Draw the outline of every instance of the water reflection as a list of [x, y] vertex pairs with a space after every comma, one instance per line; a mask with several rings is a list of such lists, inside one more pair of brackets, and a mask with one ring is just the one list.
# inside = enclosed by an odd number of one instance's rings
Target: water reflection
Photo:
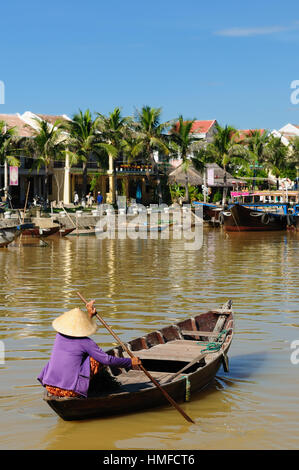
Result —
[[[299, 416], [297, 385], [297, 368], [290, 363], [290, 342], [298, 338], [298, 235], [293, 233], [225, 233], [219, 230], [205, 230], [203, 247], [197, 251], [184, 250], [184, 240], [99, 240], [95, 237], [73, 237], [48, 241], [47, 247], [17, 245], [0, 251], [1, 282], [0, 289], [1, 338], [5, 342], [6, 362], [1, 368], [1, 418], [5, 431], [1, 445], [5, 448], [21, 447], [26, 448], [162, 448], [198, 448], [199, 442], [202, 448], [261, 448], [298, 447], [297, 423]], [[221, 305], [229, 298], [233, 299], [236, 321], [236, 332], [230, 354], [230, 374], [220, 371], [215, 382], [201, 394], [196, 394], [189, 403], [184, 404], [187, 413], [196, 419], [196, 427], [181, 422], [176, 411], [170, 407], [108, 419], [76, 423], [66, 423], [60, 420], [41, 398], [42, 390], [35, 379], [49, 357], [55, 333], [51, 326], [53, 319], [67, 309], [82, 305], [76, 294], [78, 290], [87, 298], [95, 298], [99, 312], [124, 341], [179, 320]], [[114, 340], [105, 329], [99, 328], [94, 339], [105, 348], [110, 347]]]

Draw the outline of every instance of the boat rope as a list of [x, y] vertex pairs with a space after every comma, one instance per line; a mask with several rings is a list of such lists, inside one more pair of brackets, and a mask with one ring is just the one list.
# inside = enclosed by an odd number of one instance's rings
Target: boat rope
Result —
[[[218, 335], [215, 341], [214, 342], [210, 342], [207, 344], [205, 349], [201, 350], [201, 352], [205, 352], [209, 353], [212, 352], [219, 351], [225, 340], [227, 334], [229, 330], [223, 329]], [[190, 401], [191, 391], [191, 387], [189, 377], [190, 376], [186, 375], [181, 378], [185, 379], [185, 400], [186, 402]], [[200, 345], [200, 342], [196, 343]]]
[[190, 401], [190, 397], [191, 393], [190, 392], [190, 381], [188, 375], [182, 377], [186, 379], [186, 381], [185, 396], [185, 400], [186, 402]]
[[[215, 341], [211, 342], [210, 342], [207, 344], [205, 349], [201, 350], [201, 352], [216, 352], [220, 350], [224, 342], [226, 336], [228, 332], [228, 330], [223, 329], [218, 335]], [[200, 344], [200, 343], [201, 342], [197, 343]]]

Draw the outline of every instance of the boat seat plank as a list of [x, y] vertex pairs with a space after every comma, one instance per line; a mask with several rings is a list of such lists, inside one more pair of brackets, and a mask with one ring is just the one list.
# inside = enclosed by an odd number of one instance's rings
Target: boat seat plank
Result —
[[215, 336], [215, 332], [207, 331], [198, 331], [200, 330], [194, 331], [187, 330], [183, 330], [180, 332], [184, 335], [195, 336], [202, 336], [206, 337]]
[[170, 349], [170, 345], [170, 344], [174, 344], [177, 347], [193, 347], [198, 349], [200, 347], [204, 344], [208, 342], [207, 341], [191, 340], [176, 340], [172, 341], [169, 341], [171, 342], [167, 343], [169, 346], [168, 346]]
[[[144, 350], [139, 350], [136, 355], [141, 359], [148, 359], [168, 361], [173, 361], [188, 362], [195, 358], [200, 353], [201, 347], [205, 345], [202, 343], [198, 344], [194, 341], [182, 340], [174, 340], [167, 343], [163, 344], [156, 345], [151, 348]], [[128, 357], [127, 353], [123, 352], [124, 357]]]

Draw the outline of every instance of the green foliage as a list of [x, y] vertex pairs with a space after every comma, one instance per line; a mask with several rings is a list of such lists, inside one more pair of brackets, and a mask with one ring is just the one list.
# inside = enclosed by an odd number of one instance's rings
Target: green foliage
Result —
[[219, 202], [222, 200], [222, 194], [220, 190], [218, 189], [214, 195], [213, 194], [213, 198], [212, 200], [214, 203]]
[[[176, 184], [169, 185], [170, 194], [173, 201], [178, 201], [180, 198], [183, 199], [185, 198], [185, 193], [186, 191], [184, 186], [174, 183]], [[191, 201], [202, 201], [204, 198], [203, 194], [200, 191], [198, 187], [194, 186], [188, 185], [188, 189], [189, 197]]]
[[12, 128], [8, 129], [4, 121], [0, 121], [0, 163], [3, 164], [6, 160], [9, 165], [14, 166], [19, 166], [20, 162], [18, 158], [14, 155], [17, 151], [17, 147], [16, 128]]

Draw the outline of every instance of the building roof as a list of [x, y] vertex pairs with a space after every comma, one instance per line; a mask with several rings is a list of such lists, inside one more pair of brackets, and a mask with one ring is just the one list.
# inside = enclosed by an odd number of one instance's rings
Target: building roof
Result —
[[216, 120], [195, 120], [197, 121], [194, 121], [191, 131], [195, 133], [207, 134], [208, 132], [213, 126], [216, 122]]
[[[186, 181], [186, 173], [184, 169], [183, 164], [181, 164], [174, 170], [168, 175], [168, 183], [172, 184], [175, 183], [185, 185]], [[203, 179], [201, 173], [194, 168], [193, 165], [189, 165], [188, 169], [187, 170], [188, 179], [188, 183], [193, 186], [203, 185]]]
[[242, 140], [247, 137], [249, 137], [255, 132], [259, 132], [261, 136], [266, 130], [264, 129], [239, 129], [238, 132], [238, 139], [236, 140]]
[[0, 121], [4, 121], [7, 125], [9, 129], [15, 127], [16, 129], [17, 134], [22, 137], [30, 137], [34, 135], [34, 130], [23, 121], [18, 115], [8, 114], [0, 114]]
[[[195, 120], [193, 123], [191, 130], [192, 133], [199, 134], [207, 134], [209, 131], [217, 121], [215, 120]], [[177, 130], [179, 122], [177, 122], [174, 127]], [[187, 122], [188, 122], [188, 120], [184, 121]]]
[[299, 136], [299, 126], [297, 125], [292, 124], [288, 123], [280, 129], [279, 130], [278, 132], [286, 137], [292, 137]]
[[[208, 183], [208, 186], [215, 187], [220, 187], [227, 186], [231, 187], [235, 184], [239, 183], [243, 183], [245, 182], [241, 179], [233, 177], [230, 173], [224, 171], [218, 164], [214, 163], [208, 163], [204, 166], [206, 167], [206, 171], [213, 170], [213, 183], [211, 184]], [[186, 179], [186, 174], [182, 164], [168, 174], [168, 183], [175, 183], [185, 185]], [[203, 181], [204, 182], [202, 173], [195, 169], [191, 163], [187, 170], [189, 184], [193, 186], [203, 185]], [[224, 181], [224, 176], [226, 172], [226, 184]]]
[[53, 115], [43, 114], [39, 114], [33, 113], [41, 119], [48, 122], [53, 125], [57, 120], [68, 120], [67, 116], [63, 115]]
[[[237, 178], [233, 176], [222, 168], [216, 163], [207, 163], [205, 166], [208, 173], [209, 170], [213, 170], [213, 184], [208, 184], [208, 186], [214, 187], [233, 186], [233, 184], [242, 183], [246, 182], [243, 179]], [[224, 184], [224, 176], [226, 173], [226, 184]]]

